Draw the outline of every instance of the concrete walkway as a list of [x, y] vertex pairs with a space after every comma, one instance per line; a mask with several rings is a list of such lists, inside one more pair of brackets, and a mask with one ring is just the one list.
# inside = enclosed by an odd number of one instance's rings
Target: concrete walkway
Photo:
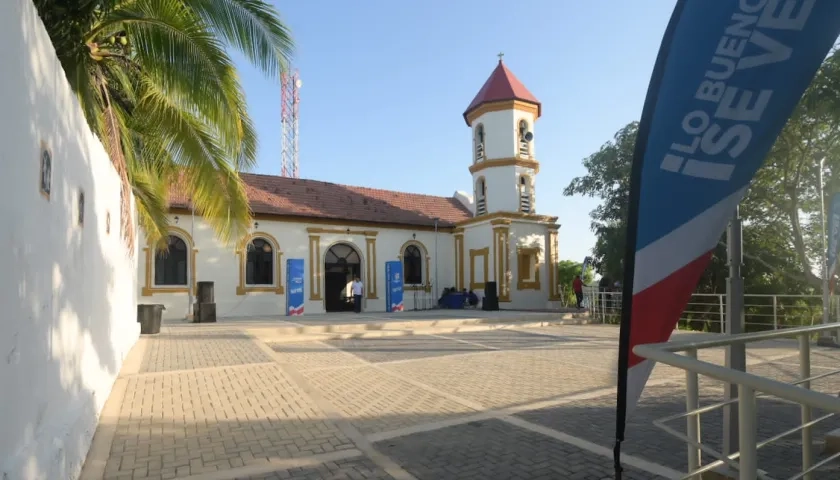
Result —
[[[256, 320], [208, 325], [167, 325], [159, 336], [143, 337], [131, 352], [103, 412], [82, 476], [86, 479], [234, 479], [482, 479], [495, 478], [612, 479], [612, 441], [614, 418], [614, 374], [617, 328], [606, 326], [506, 327], [480, 325], [483, 330], [386, 336], [367, 338], [330, 336], [318, 341], [305, 336], [277, 341], [276, 335], [259, 336], [275, 327]], [[685, 466], [684, 446], [650, 426], [650, 421], [683, 408], [683, 372], [659, 366], [654, 373], [631, 430], [641, 438], [628, 438], [624, 462], [627, 479], [675, 478]], [[787, 344], [771, 344], [750, 353], [751, 367], [782, 375], [796, 354]], [[772, 475], [798, 463], [798, 449], [783, 457], [769, 449], [760, 466]], [[786, 406], [768, 405], [773, 420], [761, 423], [769, 428], [789, 420]], [[707, 402], [719, 398], [722, 389], [709, 382]], [[706, 358], [722, 362], [723, 353], [713, 350]], [[719, 429], [713, 418], [704, 433]], [[837, 468], [820, 478], [837, 478]], [[825, 364], [838, 359], [825, 356]]]

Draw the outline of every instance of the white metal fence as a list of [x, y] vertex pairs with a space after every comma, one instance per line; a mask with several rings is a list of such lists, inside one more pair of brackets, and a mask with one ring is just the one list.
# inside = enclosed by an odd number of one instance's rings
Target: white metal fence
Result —
[[[813, 451], [813, 426], [840, 413], [840, 399], [833, 394], [822, 393], [811, 390], [811, 382], [840, 373], [839, 368], [811, 376], [811, 338], [840, 328], [839, 324], [810, 327], [787, 328], [771, 331], [721, 336], [707, 340], [662, 343], [636, 346], [633, 351], [640, 356], [686, 370], [686, 413], [663, 418], [654, 422], [658, 427], [687, 443], [688, 471], [683, 479], [699, 479], [703, 473], [721, 466], [728, 466], [735, 469], [740, 480], [772, 479], [761, 470], [757, 458], [758, 449], [797, 433], [801, 434], [801, 471], [788, 480], [813, 479], [815, 471], [840, 457], [840, 453], [830, 455], [817, 462]], [[697, 359], [698, 350], [717, 347], [725, 347], [740, 343], [747, 345], [752, 343], [783, 338], [797, 338], [799, 347], [799, 380], [787, 383], [703, 361]], [[738, 408], [738, 452], [726, 456], [703, 444], [700, 427], [700, 415], [722, 408]], [[765, 439], [758, 439], [757, 396], [768, 395], [801, 405], [801, 421], [799, 425]], [[699, 375], [707, 376], [737, 386], [739, 398], [702, 407], [699, 403]], [[666, 423], [686, 418], [686, 434], [681, 433]], [[812, 415], [814, 408], [828, 412], [815, 419]], [[713, 457], [714, 461], [702, 464], [703, 454]]]
[[[745, 294], [745, 332], [753, 332], [821, 324], [823, 308], [821, 295], [785, 295]], [[677, 328], [713, 332], [722, 332], [726, 316], [726, 295], [695, 293], [691, 298], [680, 320]], [[622, 292], [604, 292], [595, 287], [585, 287], [584, 292], [584, 307], [587, 308], [592, 318], [601, 323], [619, 324], [622, 299]], [[832, 298], [829, 318], [833, 321], [840, 321], [840, 298]]]

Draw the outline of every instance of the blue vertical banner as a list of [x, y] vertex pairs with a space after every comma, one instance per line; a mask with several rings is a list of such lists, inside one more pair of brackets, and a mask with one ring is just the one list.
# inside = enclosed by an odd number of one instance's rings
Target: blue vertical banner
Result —
[[840, 0], [678, 0], [665, 32], [654, 67], [640, 120], [631, 169], [618, 367], [616, 442], [614, 457], [617, 478], [621, 478], [620, 447], [624, 439], [627, 415], [631, 415], [655, 364], [634, 354], [635, 345], [667, 341], [698, 283], [727, 224], [775, 140], [840, 33]]
[[304, 259], [287, 259], [286, 264], [286, 316], [300, 316], [304, 314], [304, 305], [305, 301], [304, 290]]
[[403, 289], [404, 285], [403, 272], [403, 266], [401, 261], [388, 261], [385, 263], [386, 277], [386, 312], [399, 312], [404, 310], [403, 299]]
[[840, 192], [833, 194], [829, 209], [828, 226], [828, 252], [827, 256], [828, 260], [829, 272], [828, 278], [831, 281], [840, 269], [840, 263], [838, 263], [838, 256], [840, 256]]

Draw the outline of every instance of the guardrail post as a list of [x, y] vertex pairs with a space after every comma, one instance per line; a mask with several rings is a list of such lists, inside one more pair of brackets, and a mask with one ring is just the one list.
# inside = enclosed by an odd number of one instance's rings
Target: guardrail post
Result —
[[739, 444], [740, 457], [739, 470], [739, 480], [757, 480], [757, 474], [758, 470], [757, 461], [757, 416], [755, 391], [747, 385], [740, 384], [738, 387], [738, 412]]
[[[699, 376], [696, 372], [686, 369], [686, 411], [691, 412], [699, 408]], [[691, 441], [700, 444], [701, 437], [700, 428], [700, 419], [699, 414], [690, 414], [686, 417], [687, 425], [687, 435]], [[692, 443], [687, 444], [688, 452], [688, 470], [690, 474], [701, 466], [701, 450]], [[696, 360], [697, 358], [697, 349], [690, 349], [686, 351], [686, 355]], [[697, 476], [692, 478], [698, 478]]]
[[773, 319], [773, 329], [776, 330], [778, 329], [777, 307], [777, 296], [773, 294], [772, 298], [773, 312], [772, 311]]
[[724, 296], [718, 293], [719, 303], [719, 318], [721, 329], [721, 333], [726, 333], [725, 311], [724, 300]]
[[[810, 353], [810, 339], [808, 334], [803, 334], [798, 337], [799, 343], [799, 353], [800, 371], [801, 381], [811, 377]], [[802, 428], [801, 432], [802, 446], [802, 470], [805, 471], [811, 468], [813, 462], [812, 445], [812, 428], [809, 426]], [[811, 407], [805, 404], [801, 404], [801, 419], [802, 425], [809, 423], [812, 419]], [[803, 476], [803, 480], [813, 480], [813, 474], [809, 472]], [[810, 389], [810, 380], [800, 384], [801, 388]]]

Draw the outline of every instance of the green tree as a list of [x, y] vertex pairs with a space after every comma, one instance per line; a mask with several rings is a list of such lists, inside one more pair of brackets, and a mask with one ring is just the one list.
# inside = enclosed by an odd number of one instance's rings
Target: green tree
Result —
[[[557, 266], [557, 281], [563, 292], [563, 297], [567, 305], [574, 305], [574, 293], [572, 287], [572, 283], [575, 277], [581, 274], [582, 267], [582, 263], [569, 260], [561, 260]], [[587, 285], [593, 284], [593, 268], [590, 266], [582, 277], [583, 282]]]
[[[197, 212], [208, 220], [220, 238], [230, 242], [250, 226], [250, 209], [239, 171], [254, 166], [257, 148], [256, 132], [246, 110], [245, 97], [226, 46], [234, 47], [267, 75], [276, 77], [286, 65], [292, 49], [291, 37], [274, 8], [262, 0], [34, 0], [69, 81], [78, 98], [91, 129], [100, 138], [123, 181], [123, 199], [132, 191], [136, 197], [140, 223], [151, 242], [161, 239], [166, 231], [169, 187], [174, 183], [192, 200]], [[133, 246], [134, 233], [129, 222], [122, 226], [126, 241]]]
[[[741, 205], [741, 214], [744, 219], [745, 279], [748, 293], [810, 293], [821, 283], [815, 267], [821, 256], [821, 228], [819, 220], [818, 159], [825, 158], [826, 193], [840, 190], [840, 73], [840, 54], [835, 51], [828, 57], [792, 115], [756, 177]], [[564, 191], [564, 195], [583, 195], [600, 198], [603, 202], [591, 213], [592, 229], [596, 235], [596, 243], [593, 249], [596, 267], [601, 274], [622, 279], [630, 169], [638, 126], [634, 121], [618, 131], [613, 139], [583, 161], [588, 173], [571, 181]], [[712, 261], [700, 283], [699, 291], [711, 293], [724, 292], [727, 275], [725, 237], [714, 251]]]

